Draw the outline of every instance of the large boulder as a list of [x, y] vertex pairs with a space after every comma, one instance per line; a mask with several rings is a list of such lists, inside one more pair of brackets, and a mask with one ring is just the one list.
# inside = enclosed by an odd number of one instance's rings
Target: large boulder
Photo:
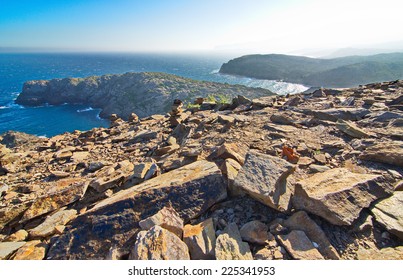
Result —
[[136, 235], [140, 231], [139, 222], [145, 218], [153, 215], [170, 203], [177, 210], [179, 215], [185, 222], [202, 214], [213, 205], [226, 197], [226, 185], [222, 175], [215, 163], [206, 161], [198, 161], [178, 169], [171, 171], [119, 192], [108, 198], [98, 203], [91, 209], [84, 214], [76, 218], [60, 237], [53, 240], [46, 258], [50, 259], [104, 259], [112, 246], [120, 248], [132, 248], [136, 240]]
[[320, 173], [318, 173], [306, 179], [300, 181], [296, 184], [295, 191], [293, 198], [293, 204], [295, 208], [307, 211], [316, 215], [320, 216], [335, 225], [351, 225], [358, 217], [362, 209], [367, 207], [374, 201], [391, 195], [393, 189], [390, 185], [385, 183], [383, 176], [379, 175], [363, 174], [353, 173], [344, 168], [336, 168]]
[[397, 236], [401, 239], [403, 239], [403, 191], [396, 191], [391, 197], [381, 200], [374, 205], [371, 210], [375, 217], [376, 221], [385, 227], [388, 231]]
[[369, 147], [360, 155], [360, 159], [378, 162], [390, 164], [399, 166], [403, 167], [403, 141], [395, 141], [393, 142], [388, 142], [378, 143], [374, 145]]
[[288, 210], [291, 192], [287, 187], [287, 177], [295, 170], [295, 166], [282, 159], [268, 155], [259, 153], [251, 150], [246, 157], [245, 163], [235, 179], [234, 186], [238, 188], [260, 202], [277, 210], [283, 211]]

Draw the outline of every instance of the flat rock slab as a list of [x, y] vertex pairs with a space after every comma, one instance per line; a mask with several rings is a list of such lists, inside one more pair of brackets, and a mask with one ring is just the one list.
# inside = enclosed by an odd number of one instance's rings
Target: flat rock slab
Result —
[[293, 230], [289, 234], [285, 235], [279, 235], [278, 238], [279, 242], [284, 246], [287, 252], [291, 255], [293, 259], [300, 260], [324, 260], [323, 256], [320, 253], [313, 245], [313, 244], [303, 231]]
[[269, 239], [268, 230], [269, 230], [267, 225], [257, 220], [256, 220], [248, 222], [241, 227], [240, 232], [242, 239], [248, 242], [253, 243], [264, 245]]
[[373, 161], [378, 162], [385, 163], [398, 166], [403, 167], [403, 141], [395, 141], [392, 142], [379, 143], [369, 147], [361, 154], [359, 158], [365, 160]]
[[[24, 222], [39, 216], [61, 208], [78, 200], [83, 197], [88, 187], [88, 183], [76, 180], [71, 182], [67, 187], [63, 187], [60, 189], [45, 195], [36, 199], [26, 212], [24, 214], [20, 222]], [[68, 183], [69, 181], [65, 181]]]
[[322, 110], [315, 110], [311, 111], [312, 115], [317, 118], [323, 120], [333, 121], [335, 122], [339, 119], [341, 119], [347, 121], [356, 121], [360, 120], [366, 115], [370, 113], [370, 111], [366, 109], [362, 108], [350, 108], [346, 107], [348, 108], [334, 108]]
[[47, 245], [43, 243], [39, 240], [34, 240], [28, 242], [18, 249], [15, 254], [13, 258], [13, 260], [40, 260], [44, 259], [46, 253]]
[[353, 173], [344, 168], [335, 168], [322, 173], [318, 173], [297, 183], [295, 189], [295, 193], [293, 197], [293, 204], [296, 209], [304, 210], [319, 216], [336, 225], [351, 225], [358, 217], [362, 209], [367, 207], [376, 199], [388, 197], [392, 192], [392, 187], [384, 183], [384, 178], [380, 175], [361, 174]]
[[380, 250], [372, 249], [365, 249], [360, 247], [358, 251], [357, 252], [357, 259], [360, 260], [403, 260], [403, 246], [397, 246], [399, 247], [391, 248], [384, 248]]
[[381, 200], [374, 205], [371, 210], [375, 217], [376, 221], [382, 225], [391, 233], [397, 236], [401, 239], [403, 239], [403, 191], [395, 191], [391, 197]]
[[234, 186], [245, 192], [262, 203], [277, 210], [283, 211], [288, 210], [289, 202], [291, 193], [287, 188], [287, 177], [295, 170], [295, 166], [280, 158], [260, 153], [251, 150], [246, 157], [245, 163], [235, 179]]
[[179, 237], [167, 230], [158, 226], [153, 226], [150, 230], [146, 231], [142, 231], [137, 235], [137, 239], [133, 249], [131, 253], [130, 259], [137, 260], [189, 260], [190, 258], [187, 246]]
[[4, 260], [6, 259], [17, 250], [25, 244], [27, 243], [25, 242], [0, 242], [0, 260]]
[[216, 240], [215, 254], [217, 260], [251, 260], [253, 259], [248, 243], [242, 241], [242, 239], [237, 226], [235, 223], [230, 223], [225, 229], [222, 234], [219, 235]]
[[73, 209], [69, 210], [62, 210], [57, 212], [46, 218], [44, 222], [33, 229], [29, 231], [29, 235], [34, 238], [41, 237], [46, 237], [51, 235], [55, 233], [56, 231], [56, 227], [58, 226], [67, 224], [70, 221], [76, 217], [77, 213], [77, 211]]
[[119, 192], [97, 204], [84, 214], [76, 218], [60, 237], [52, 242], [47, 258], [52, 259], [104, 259], [113, 245], [119, 248], [131, 248], [135, 244], [137, 234], [140, 230], [138, 222], [143, 219], [153, 215], [169, 203], [177, 210], [179, 215], [185, 222], [200, 215], [216, 203], [226, 198], [226, 185], [222, 175], [215, 163], [206, 161], [198, 161], [183, 167], [163, 174], [140, 184]]

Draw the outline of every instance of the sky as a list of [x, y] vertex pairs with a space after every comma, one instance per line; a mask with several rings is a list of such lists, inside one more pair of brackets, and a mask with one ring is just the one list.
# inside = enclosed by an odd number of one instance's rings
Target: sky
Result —
[[202, 0], [49, 0], [0, 0], [0, 50], [9, 48], [39, 50], [149, 52], [187, 52], [208, 51], [258, 53], [286, 53], [345, 48], [403, 48], [403, 0], [397, 0], [335, 0]]

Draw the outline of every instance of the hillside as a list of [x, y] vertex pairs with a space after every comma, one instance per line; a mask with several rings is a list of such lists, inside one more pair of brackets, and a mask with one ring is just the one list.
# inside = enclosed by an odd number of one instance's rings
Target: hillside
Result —
[[129, 73], [114, 75], [95, 76], [84, 78], [72, 78], [31, 81], [25, 83], [21, 92], [16, 101], [18, 105], [37, 106], [45, 104], [58, 105], [65, 103], [73, 103], [85, 104], [94, 108], [102, 108], [100, 117], [108, 117], [112, 114], [116, 114], [125, 119], [133, 112], [142, 117], [167, 113], [174, 99], [180, 99], [184, 101], [191, 101], [197, 97], [204, 97], [208, 95], [235, 97], [240, 94], [251, 98], [271, 95], [275, 94], [265, 89], [250, 88], [238, 85], [232, 85], [194, 80], [164, 73]]
[[285, 96], [269, 96], [252, 99], [239, 96], [225, 107], [200, 98], [192, 108], [184, 110], [176, 100], [168, 114], [138, 118], [134, 115], [127, 121], [111, 115], [110, 128], [95, 128], [89, 131], [76, 131], [48, 138], [10, 132], [0, 136], [0, 259], [20, 260], [93, 259], [175, 260], [182, 259], [248, 260], [329, 259], [403, 259], [403, 81], [394, 81], [341, 90], [320, 89], [311, 94], [300, 94]]
[[280, 80], [295, 83], [300, 83], [308, 86], [319, 87], [349, 87], [388, 80], [395, 80], [403, 78], [403, 53], [393, 53], [389, 54], [381, 54], [370, 56], [356, 56], [328, 59], [320, 59], [297, 56], [280, 55], [276, 54], [262, 55], [249, 55], [233, 59], [221, 66], [220, 73], [250, 77], [259, 79]]

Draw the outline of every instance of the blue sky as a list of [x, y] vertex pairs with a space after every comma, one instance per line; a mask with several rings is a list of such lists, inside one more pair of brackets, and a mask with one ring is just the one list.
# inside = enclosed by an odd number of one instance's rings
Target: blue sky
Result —
[[0, 0], [0, 47], [98, 51], [212, 51], [210, 50], [257, 52], [287, 52], [300, 49], [318, 49], [352, 47], [384, 46], [390, 43], [403, 42], [403, 21], [401, 0], [366, 1], [358, 0], [340, 0], [336, 1], [312, 0], [242, 0], [143, 0], [139, 1], [135, 0], [54, 0], [50, 1], [40, 0], [31, 1], [23, 0]]

